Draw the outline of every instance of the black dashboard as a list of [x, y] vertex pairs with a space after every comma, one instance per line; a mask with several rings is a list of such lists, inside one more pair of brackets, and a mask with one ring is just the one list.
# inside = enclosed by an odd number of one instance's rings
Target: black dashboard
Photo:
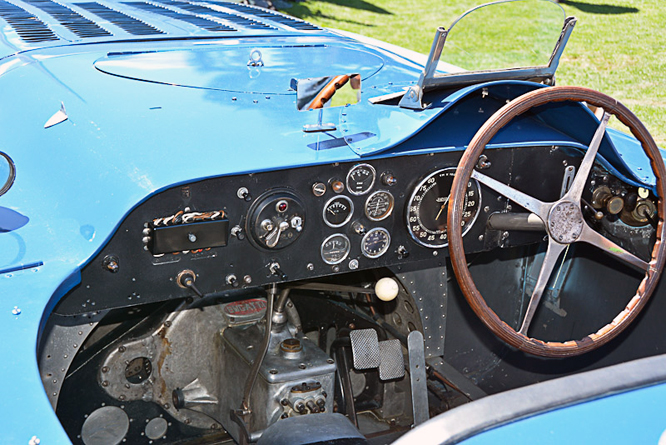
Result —
[[[446, 224], [448, 192], [461, 152], [444, 152], [388, 157], [207, 179], [171, 188], [154, 195], [134, 209], [125, 219], [109, 242], [82, 270], [80, 283], [54, 309], [63, 316], [188, 297], [225, 293], [272, 283], [313, 279], [342, 273], [386, 267], [436, 267], [444, 264], [448, 255]], [[488, 150], [477, 167], [495, 178], [545, 201], [558, 200], [568, 169], [577, 168], [581, 153], [564, 147], [536, 147]], [[465, 247], [467, 253], [537, 242], [543, 238], [543, 232], [494, 230], [487, 227], [488, 217], [494, 213], [523, 212], [518, 206], [472, 180], [466, 191], [466, 207], [463, 219]]]

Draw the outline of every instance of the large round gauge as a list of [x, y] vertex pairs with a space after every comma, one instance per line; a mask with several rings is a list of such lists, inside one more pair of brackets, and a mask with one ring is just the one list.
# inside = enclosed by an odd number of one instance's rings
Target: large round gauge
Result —
[[389, 192], [380, 190], [371, 194], [367, 199], [365, 205], [365, 213], [368, 218], [373, 221], [380, 221], [386, 218], [392, 213], [394, 206], [394, 196]]
[[333, 265], [340, 263], [346, 259], [350, 251], [351, 246], [349, 238], [343, 234], [333, 234], [324, 240], [321, 246], [321, 250], [320, 250], [322, 259], [326, 264]]
[[385, 228], [377, 227], [370, 230], [362, 237], [361, 248], [363, 255], [369, 258], [377, 258], [383, 255], [389, 248], [391, 239], [390, 234]]
[[[447, 216], [449, 196], [456, 169], [452, 167], [434, 172], [420, 182], [414, 190], [409, 201], [407, 209], [407, 224], [408, 230], [413, 239], [423, 246], [435, 248], [445, 247], [448, 243], [447, 224]], [[461, 233], [465, 234], [473, 224], [478, 214], [481, 205], [479, 187], [477, 180], [471, 179], [468, 183], [465, 195], [464, 207], [462, 221], [463, 229]]]
[[350, 193], [356, 195], [362, 195], [367, 193], [373, 186], [376, 178], [376, 171], [370, 164], [358, 164], [350, 169], [346, 179], [347, 188]]
[[341, 195], [330, 199], [325, 205], [323, 211], [323, 218], [325, 223], [330, 227], [336, 228], [341, 227], [347, 223], [352, 218], [354, 207], [351, 199], [346, 196]]

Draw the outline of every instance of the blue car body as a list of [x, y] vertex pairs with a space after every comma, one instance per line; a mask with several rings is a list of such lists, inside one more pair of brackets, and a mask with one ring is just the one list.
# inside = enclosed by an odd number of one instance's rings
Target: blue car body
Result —
[[[105, 248], [130, 214], [157, 194], [202, 180], [345, 163], [404, 162], [432, 153], [460, 153], [491, 113], [483, 111], [482, 91], [512, 99], [545, 86], [527, 81], [495, 81], [432, 93], [432, 105], [420, 111], [372, 102], [368, 99], [403, 91], [417, 82], [424, 63], [410, 59], [410, 52], [374, 45], [273, 12], [221, 2], [182, 2], [178, 1], [77, 3], [28, 0], [0, 0], [0, 150], [10, 156], [16, 171], [12, 187], [0, 198], [0, 315], [2, 403], [0, 414], [3, 443], [71, 443], [52, 407], [37, 358], [51, 311], [74, 289], [83, 285], [82, 272]], [[362, 78], [362, 100], [355, 106], [323, 109], [323, 121], [335, 123], [336, 131], [304, 133], [303, 126], [317, 122], [317, 110], [298, 112], [291, 79], [325, 76], [331, 73], [359, 73]], [[584, 148], [598, 121], [592, 112], [578, 105], [561, 125], [573, 129], [568, 135], [556, 128], [527, 123], [523, 128], [512, 127], [493, 141], [494, 147], [522, 147], [537, 139], [542, 144]], [[635, 139], [610, 129], [601, 146], [599, 162], [626, 184], [655, 191], [656, 180]], [[637, 406], [654, 396], [661, 401], [662, 386], [658, 386], [631, 394]], [[474, 444], [510, 440], [499, 431], [479, 436]], [[247, 64], [253, 51], [260, 51], [263, 66]], [[76, 354], [84, 339], [59, 351], [63, 354]], [[528, 434], [542, 430], [536, 419], [524, 427]], [[564, 409], [556, 423], [582, 414]], [[91, 305], [75, 316], [83, 317], [96, 313]], [[396, 218], [402, 220], [402, 209], [396, 209]], [[511, 428], [523, 429], [524, 420]], [[273, 255], [262, 251], [266, 261]]]

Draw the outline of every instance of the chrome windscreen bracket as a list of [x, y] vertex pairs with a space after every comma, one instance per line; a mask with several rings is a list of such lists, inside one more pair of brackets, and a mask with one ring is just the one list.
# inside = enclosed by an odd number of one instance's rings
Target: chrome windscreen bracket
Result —
[[542, 82], [548, 85], [553, 85], [556, 71], [562, 54], [577, 21], [576, 17], [567, 17], [564, 21], [562, 30], [551, 55], [548, 64], [543, 66], [514, 68], [485, 71], [461, 71], [445, 73], [436, 73], [448, 33], [458, 21], [475, 10], [487, 5], [483, 5], [467, 12], [455, 21], [447, 31], [444, 27], [439, 27], [436, 32], [427, 61], [416, 85], [410, 87], [400, 100], [399, 106], [403, 108], [422, 110], [427, 106], [423, 101], [424, 92], [441, 88], [448, 88], [465, 86], [485, 82], [504, 80], [525, 80]]

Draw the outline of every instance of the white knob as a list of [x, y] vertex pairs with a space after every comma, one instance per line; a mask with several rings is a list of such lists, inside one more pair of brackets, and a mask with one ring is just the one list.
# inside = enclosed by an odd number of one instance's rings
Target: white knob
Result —
[[375, 292], [378, 298], [383, 301], [391, 301], [396, 298], [399, 292], [399, 286], [395, 279], [389, 277], [385, 277], [378, 280], [375, 286]]

